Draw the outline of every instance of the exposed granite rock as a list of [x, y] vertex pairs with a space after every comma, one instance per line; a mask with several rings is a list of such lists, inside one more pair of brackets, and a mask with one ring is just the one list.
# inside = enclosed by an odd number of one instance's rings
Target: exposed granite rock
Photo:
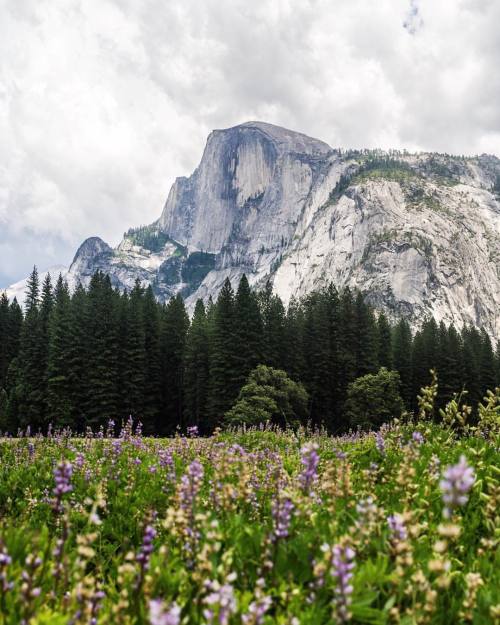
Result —
[[96, 268], [109, 273], [115, 286], [131, 288], [136, 278], [152, 286], [161, 300], [181, 292], [191, 307], [198, 297], [216, 296], [226, 277], [236, 280], [245, 272], [254, 286], [271, 279], [277, 293], [287, 302], [293, 296], [299, 296], [333, 281], [337, 286], [359, 287], [377, 308], [385, 310], [393, 319], [403, 314], [416, 326], [428, 315], [460, 326], [466, 323], [485, 328], [492, 337], [500, 339], [500, 160], [488, 155], [467, 158], [444, 155], [370, 152], [340, 152], [315, 139], [262, 122], [248, 122], [237, 127], [211, 132], [200, 165], [190, 178], [178, 178], [172, 187], [159, 221], [148, 227], [129, 231], [115, 250], [96, 237], [87, 240], [78, 251], [67, 275], [70, 284], [87, 283]]

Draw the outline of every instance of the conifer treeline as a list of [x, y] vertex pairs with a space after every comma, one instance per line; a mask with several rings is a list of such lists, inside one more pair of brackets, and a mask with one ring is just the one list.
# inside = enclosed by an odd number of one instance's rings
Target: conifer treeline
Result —
[[72, 296], [61, 277], [53, 288], [48, 276], [40, 288], [35, 268], [28, 283], [24, 315], [16, 301], [10, 304], [4, 294], [0, 300], [0, 430], [16, 431], [19, 426], [46, 429], [49, 423], [79, 430], [104, 423], [109, 417], [117, 421], [130, 415], [141, 420], [147, 433], [170, 434], [178, 426], [197, 425], [206, 433], [221, 424], [224, 414], [233, 404], [249, 372], [259, 363], [285, 370], [292, 378], [303, 383], [310, 395], [310, 417], [313, 423], [322, 423], [336, 433], [348, 427], [343, 408], [348, 384], [364, 374], [375, 372], [382, 366], [399, 371], [402, 395], [408, 410], [415, 409], [417, 391], [430, 381], [429, 370], [436, 367], [440, 379], [438, 405], [442, 405], [465, 386], [470, 404], [481, 400], [486, 390], [500, 383], [500, 344], [494, 349], [486, 332], [467, 327], [462, 332], [429, 319], [414, 336], [406, 320], [391, 326], [384, 314], [376, 315], [359, 294], [348, 289], [339, 292], [332, 286], [290, 303], [287, 309], [269, 287], [255, 294], [243, 276], [235, 293], [228, 279], [215, 303], [198, 301], [191, 322], [180, 295], [164, 305], [156, 301], [151, 287], [143, 288], [138, 282], [130, 293], [120, 293], [112, 287], [109, 277], [99, 272], [94, 275], [87, 290], [79, 285]]

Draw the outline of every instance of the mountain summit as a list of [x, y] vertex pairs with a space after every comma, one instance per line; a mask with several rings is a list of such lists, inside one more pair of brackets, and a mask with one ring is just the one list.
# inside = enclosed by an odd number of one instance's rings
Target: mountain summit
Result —
[[461, 157], [430, 153], [335, 150], [320, 140], [263, 122], [250, 122], [210, 133], [200, 164], [189, 178], [179, 177], [172, 186], [159, 220], [151, 225], [130, 229], [115, 250], [96, 237], [89, 239], [79, 249], [67, 274], [70, 284], [86, 283], [97, 268], [110, 274], [114, 285], [129, 289], [137, 278], [150, 285], [161, 300], [180, 292], [191, 306], [198, 297], [216, 296], [226, 277], [236, 280], [245, 272], [253, 285], [263, 285], [268, 279], [285, 302], [331, 282], [361, 289], [372, 304], [393, 318], [403, 315], [416, 325], [428, 315], [458, 325], [471, 324], [484, 329], [492, 336], [500, 338], [500, 160], [493, 156]]

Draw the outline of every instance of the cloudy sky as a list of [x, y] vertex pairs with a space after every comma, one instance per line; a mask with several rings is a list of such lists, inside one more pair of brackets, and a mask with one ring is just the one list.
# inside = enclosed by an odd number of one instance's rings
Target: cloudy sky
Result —
[[89, 235], [98, 235], [115, 245], [128, 227], [151, 222], [158, 217], [172, 181], [179, 175], [188, 175], [198, 163], [208, 132], [257, 118], [320, 137], [334, 147], [392, 147], [465, 153], [500, 153], [500, 0], [235, 0], [0, 0], [0, 288], [24, 277], [35, 262], [40, 269], [70, 262], [78, 244]]

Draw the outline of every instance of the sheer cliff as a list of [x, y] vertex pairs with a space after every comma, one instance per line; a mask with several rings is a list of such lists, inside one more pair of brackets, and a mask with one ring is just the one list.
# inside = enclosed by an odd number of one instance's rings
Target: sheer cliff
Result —
[[262, 122], [250, 122], [231, 128], [211, 132], [199, 166], [189, 178], [178, 178], [172, 187], [159, 220], [152, 225], [129, 230], [115, 250], [96, 237], [81, 245], [67, 274], [70, 283], [86, 282], [97, 268], [109, 273], [119, 288], [130, 288], [136, 278], [152, 286], [160, 299], [181, 292], [191, 306], [198, 297], [216, 296], [226, 277], [237, 280], [244, 272], [256, 286], [270, 279], [277, 293], [286, 301], [332, 282], [339, 287], [347, 285], [361, 289], [370, 302], [393, 318], [403, 315], [416, 325], [428, 315], [459, 325], [472, 324], [486, 329], [490, 335], [500, 339], [500, 160], [493, 156], [457, 157], [440, 154], [334, 150], [322, 141]]

